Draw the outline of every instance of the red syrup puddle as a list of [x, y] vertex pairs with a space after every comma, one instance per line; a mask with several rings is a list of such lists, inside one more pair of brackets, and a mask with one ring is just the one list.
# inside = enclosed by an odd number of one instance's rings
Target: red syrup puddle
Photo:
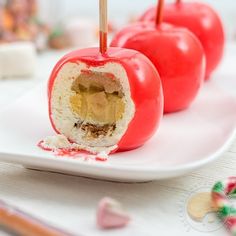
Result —
[[67, 157], [73, 159], [82, 159], [85, 161], [93, 160], [101, 162], [103, 162], [107, 161], [107, 157], [103, 157], [97, 156], [96, 155], [91, 153], [87, 151], [75, 149], [74, 148], [70, 148], [66, 149], [67, 148], [62, 148], [54, 149], [46, 147], [43, 144], [43, 140], [41, 140], [37, 145], [39, 148], [43, 150], [48, 152], [52, 152], [55, 156], [60, 157]]
[[104, 162], [108, 160], [107, 159], [106, 157], [95, 157], [95, 160], [98, 161]]

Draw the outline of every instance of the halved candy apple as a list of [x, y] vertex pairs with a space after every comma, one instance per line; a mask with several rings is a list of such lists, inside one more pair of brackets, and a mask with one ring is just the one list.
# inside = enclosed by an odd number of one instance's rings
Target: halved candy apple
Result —
[[52, 125], [56, 132], [64, 135], [71, 141], [79, 145], [81, 149], [94, 153], [105, 151], [109, 152], [115, 150], [123, 151], [133, 149], [142, 145], [153, 135], [157, 128], [162, 117], [163, 111], [163, 97], [162, 88], [159, 75], [152, 63], [143, 55], [133, 50], [114, 48], [109, 48], [105, 54], [100, 53], [99, 48], [89, 48], [72, 52], [63, 57], [57, 64], [54, 69], [49, 80], [48, 88], [49, 102], [49, 114]]

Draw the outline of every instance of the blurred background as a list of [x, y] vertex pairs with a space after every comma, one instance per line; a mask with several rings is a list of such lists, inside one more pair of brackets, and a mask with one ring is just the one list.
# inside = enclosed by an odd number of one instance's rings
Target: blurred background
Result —
[[[97, 22], [98, 12], [98, 0], [81, 0], [77, 1], [73, 0], [39, 0], [40, 15], [44, 20], [53, 24], [64, 21], [68, 20], [68, 18], [80, 17], [83, 18], [89, 18], [96, 22]], [[130, 1], [124, 0], [109, 0], [109, 17], [112, 22], [117, 25], [124, 24], [129, 21], [136, 16], [140, 15], [143, 11], [151, 5], [156, 4], [156, 0], [134, 0]], [[215, 9], [221, 16], [225, 25], [228, 39], [235, 38], [236, 30], [236, 0], [199, 0], [205, 2], [213, 6]], [[173, 0], [166, 0], [166, 2], [173, 2]], [[187, 1], [195, 1], [193, 0], [184, 0]]]
[[[77, 47], [85, 47], [97, 44], [98, 38], [98, 10], [99, 0], [93, 0], [79, 1], [71, 0], [0, 0], [0, 43], [22, 41], [33, 41], [38, 51], [43, 51], [46, 49], [61, 49]], [[133, 1], [119, 0], [108, 0], [109, 10], [109, 33], [111, 34], [118, 30], [123, 26], [134, 21], [149, 7], [156, 4], [157, 0], [137, 0]], [[209, 3], [220, 15], [225, 26], [226, 36], [228, 41], [236, 40], [236, 0], [204, 0], [204, 2]], [[166, 2], [172, 2], [175, 0], [166, 0]]]

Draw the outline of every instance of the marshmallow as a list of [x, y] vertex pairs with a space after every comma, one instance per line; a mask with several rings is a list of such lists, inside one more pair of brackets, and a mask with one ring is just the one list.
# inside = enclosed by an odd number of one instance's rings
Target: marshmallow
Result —
[[35, 46], [30, 42], [16, 42], [14, 43], [5, 43], [0, 45], [0, 79], [2, 78], [15, 77], [29, 77], [34, 75], [36, 68], [36, 60], [37, 58]]
[[99, 228], [104, 229], [119, 228], [124, 227], [128, 224], [130, 220], [130, 216], [123, 210], [122, 209], [121, 204], [115, 200], [107, 197], [104, 197], [99, 203], [97, 211], [97, 224]]

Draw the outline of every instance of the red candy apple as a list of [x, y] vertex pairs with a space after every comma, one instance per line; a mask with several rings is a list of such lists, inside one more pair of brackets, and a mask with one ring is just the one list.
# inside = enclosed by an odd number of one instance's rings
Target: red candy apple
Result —
[[52, 125], [56, 132], [65, 136], [79, 148], [93, 153], [121, 151], [131, 150], [143, 145], [155, 132], [158, 127], [163, 114], [163, 93], [160, 78], [156, 69], [147, 57], [136, 51], [128, 49], [116, 48], [107, 48], [107, 33], [106, 0], [100, 0], [100, 48], [90, 48], [73, 51], [62, 58], [53, 69], [48, 85], [49, 105], [49, 114]]
[[[224, 49], [224, 32], [222, 23], [219, 16], [217, 14], [212, 8], [204, 3], [196, 2], [186, 2], [179, 0], [177, 0], [176, 3], [166, 4], [164, 8], [163, 19], [164, 21], [172, 24], [178, 26], [185, 27], [195, 34], [202, 44], [206, 55], [206, 79], [209, 79], [210, 76], [219, 63], [222, 57]], [[155, 21], [156, 15], [156, 11], [154, 6], [144, 13], [140, 20], [143, 21]]]
[[157, 69], [160, 75], [164, 92], [164, 110], [166, 113], [179, 111], [188, 107], [197, 95], [204, 79], [205, 65], [205, 59], [203, 50], [201, 45], [194, 35], [187, 30], [182, 28], [177, 28], [165, 23], [161, 23], [161, 8], [163, 3], [161, 0], [158, 5], [158, 15], [156, 23], [148, 22], [140, 22], [126, 27], [116, 34], [110, 46], [115, 46], [137, 50], [147, 56], [153, 63]]
[[[103, 54], [99, 52], [99, 48], [89, 48], [71, 52], [62, 58], [57, 64], [53, 70], [48, 84], [49, 106], [49, 114], [52, 125], [56, 132], [63, 134], [72, 141], [84, 145], [86, 150], [91, 151], [90, 146], [94, 148], [105, 147], [118, 146], [119, 151], [123, 151], [133, 149], [142, 145], [153, 135], [157, 128], [161, 119], [163, 112], [163, 97], [160, 79], [157, 71], [150, 61], [142, 54], [133, 50], [114, 48], [110, 48]], [[91, 81], [99, 75], [102, 83], [98, 85], [99, 81], [96, 81], [96, 86], [100, 89], [99, 93], [93, 92], [99, 100], [97, 101], [99, 106], [104, 106], [102, 102], [104, 91], [102, 91], [102, 86], [108, 88], [109, 83], [115, 82], [114, 80], [120, 81], [123, 86], [123, 91], [118, 91], [127, 95], [124, 99], [126, 101], [127, 109], [125, 108], [123, 114], [123, 121], [117, 121], [115, 128], [120, 130], [116, 134], [111, 132], [108, 136], [100, 137], [92, 136], [76, 137], [79, 133], [83, 135], [83, 129], [90, 126], [83, 126], [76, 121], [73, 122], [74, 118], [71, 111], [71, 105], [66, 97], [74, 95], [73, 85], [77, 78], [83, 77]], [[107, 92], [106, 96], [111, 96], [114, 92]], [[95, 104], [92, 105], [100, 112], [99, 107]], [[94, 115], [96, 118], [103, 115], [99, 113]], [[100, 129], [97, 130], [101, 132], [101, 125], [99, 124]], [[83, 121], [89, 123], [89, 119]], [[57, 103], [62, 105], [57, 107]], [[91, 132], [95, 130], [93, 126]], [[91, 103], [97, 102], [93, 100]], [[65, 103], [65, 110], [63, 107]]]

